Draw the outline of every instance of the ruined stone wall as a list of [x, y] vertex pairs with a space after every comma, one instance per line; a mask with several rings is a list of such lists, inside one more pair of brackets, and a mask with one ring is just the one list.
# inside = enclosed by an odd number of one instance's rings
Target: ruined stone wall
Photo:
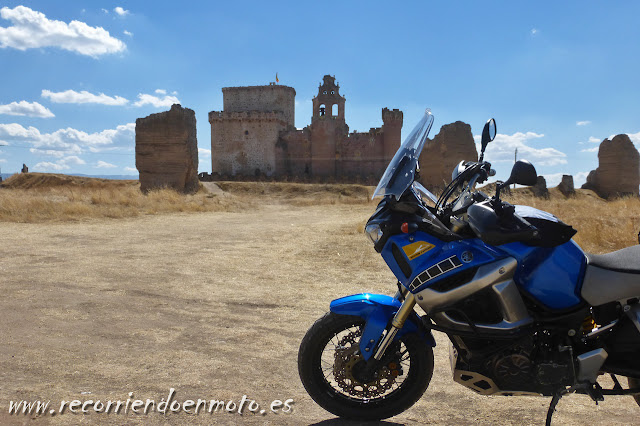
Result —
[[284, 121], [291, 126], [295, 126], [295, 90], [291, 87], [279, 85], [269, 85], [267, 86], [227, 87], [222, 89], [223, 93], [223, 110], [226, 112], [243, 112], [250, 111], [271, 112], [278, 111], [284, 113]]
[[251, 176], [263, 174], [269, 176], [277, 174], [276, 159], [276, 145], [281, 131], [289, 128], [285, 115], [281, 112], [259, 112], [255, 111], [239, 112], [221, 112], [213, 111], [209, 113], [212, 134], [212, 171], [225, 175], [240, 175]]
[[610, 140], [606, 139], [600, 144], [598, 153], [599, 165], [597, 169], [590, 172], [585, 183], [582, 188], [595, 190], [601, 197], [606, 198], [622, 195], [629, 195], [638, 196], [638, 188], [640, 184], [640, 155], [634, 146], [627, 134], [618, 134]]
[[384, 150], [384, 134], [382, 128], [373, 128], [367, 133], [354, 132], [350, 134], [342, 140], [339, 149], [338, 175], [347, 176], [375, 176], [380, 177], [384, 171], [388, 163], [386, 160]]
[[136, 166], [139, 172], [139, 179], [143, 193], [155, 188], [169, 187], [184, 192], [196, 192], [199, 186], [197, 174], [198, 168], [198, 153], [196, 131], [196, 120], [194, 111], [174, 104], [169, 111], [150, 115], [136, 120], [135, 140]]
[[424, 186], [433, 191], [437, 191], [445, 186], [450, 182], [453, 169], [461, 160], [470, 161], [478, 161], [478, 156], [470, 125], [457, 120], [457, 122], [442, 126], [439, 133], [431, 140], [427, 140], [426, 144], [419, 158], [420, 174], [420, 181]]

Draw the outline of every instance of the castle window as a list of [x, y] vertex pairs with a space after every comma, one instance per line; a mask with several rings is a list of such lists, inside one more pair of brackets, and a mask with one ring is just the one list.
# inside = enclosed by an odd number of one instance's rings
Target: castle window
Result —
[[332, 96], [334, 93], [335, 95], [335, 91], [331, 91]]
[[336, 104], [332, 105], [332, 116], [338, 116], [338, 106], [339, 105]]
[[326, 109], [324, 104], [321, 104], [319, 108], [319, 114], [320, 116], [324, 116], [325, 115], [325, 111]]
[[326, 90], [322, 92], [324, 93], [322, 94], [325, 94], [326, 96], [327, 92]]
[[249, 134], [248, 130], [245, 130], [244, 134], [247, 135]]

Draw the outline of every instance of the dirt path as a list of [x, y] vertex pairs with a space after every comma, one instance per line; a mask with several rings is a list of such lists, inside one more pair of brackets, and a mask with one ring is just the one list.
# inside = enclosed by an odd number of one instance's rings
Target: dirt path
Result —
[[[268, 206], [252, 212], [151, 216], [134, 219], [47, 225], [2, 224], [0, 273], [0, 423], [71, 424], [79, 423], [156, 424], [341, 424], [307, 397], [298, 379], [296, 361], [298, 345], [308, 326], [327, 310], [331, 298], [363, 291], [393, 293], [393, 276], [358, 229], [372, 210], [372, 206], [336, 206], [312, 207]], [[451, 381], [446, 340], [439, 334], [434, 379], [423, 399], [406, 413], [390, 419], [389, 424], [543, 424], [549, 399], [541, 398], [480, 397]], [[142, 400], [166, 398], [170, 388], [176, 388], [175, 400], [219, 399], [239, 401], [245, 394], [268, 410], [272, 400], [294, 399], [293, 412], [261, 415], [235, 413], [146, 415], [67, 414], [36, 418], [8, 416], [9, 400], [49, 400], [56, 409], [61, 400], [127, 400], [129, 391]], [[598, 407], [585, 397], [572, 396], [560, 401], [556, 424], [637, 424], [640, 410], [630, 397], [610, 398]]]

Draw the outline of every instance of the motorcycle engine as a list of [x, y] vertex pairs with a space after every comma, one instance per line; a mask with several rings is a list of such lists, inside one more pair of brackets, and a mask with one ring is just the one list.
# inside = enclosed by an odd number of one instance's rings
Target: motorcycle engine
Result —
[[524, 384], [530, 382], [533, 378], [533, 368], [531, 360], [528, 353], [522, 351], [515, 353], [503, 355], [499, 355], [494, 358], [492, 364], [493, 375], [498, 386], [502, 389], [521, 389]]
[[483, 366], [474, 368], [469, 365], [470, 369], [491, 378], [502, 392], [530, 392], [548, 395], [552, 395], [558, 388], [572, 383], [572, 375], [569, 354], [551, 350], [552, 346], [544, 342], [546, 338], [539, 336], [524, 340], [518, 345], [508, 347], [486, 359]]

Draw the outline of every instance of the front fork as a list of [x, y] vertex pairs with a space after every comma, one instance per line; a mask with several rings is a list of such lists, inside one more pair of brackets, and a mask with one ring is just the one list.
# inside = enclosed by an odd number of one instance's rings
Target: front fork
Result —
[[376, 361], [380, 361], [382, 358], [385, 352], [395, 338], [399, 330], [404, 326], [405, 322], [413, 311], [416, 303], [415, 296], [404, 287], [400, 287], [394, 298], [398, 300], [404, 299], [401, 306], [392, 319], [390, 328], [375, 350], [373, 357]]

